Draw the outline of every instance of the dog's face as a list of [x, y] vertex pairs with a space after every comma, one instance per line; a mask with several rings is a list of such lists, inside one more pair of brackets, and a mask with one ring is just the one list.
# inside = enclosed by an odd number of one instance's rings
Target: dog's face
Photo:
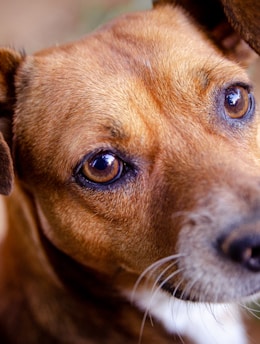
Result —
[[84, 265], [110, 275], [124, 271], [137, 277], [153, 263], [163, 259], [150, 270], [150, 278], [158, 283], [161, 287], [177, 296], [198, 301], [230, 301], [251, 295], [260, 289], [260, 278], [244, 255], [257, 259], [258, 252], [249, 246], [239, 262], [234, 262], [229, 249], [229, 239], [236, 228], [239, 239], [249, 230], [257, 238], [260, 234], [259, 214], [260, 200], [260, 157], [257, 136], [258, 119], [250, 83], [243, 69], [220, 53], [210, 40], [187, 19], [180, 9], [167, 6], [142, 14], [133, 14], [118, 20], [77, 43], [40, 52], [34, 56], [22, 58], [16, 77], [16, 90], [17, 98], [13, 129], [13, 156], [18, 179], [34, 198], [43, 232], [56, 247]]

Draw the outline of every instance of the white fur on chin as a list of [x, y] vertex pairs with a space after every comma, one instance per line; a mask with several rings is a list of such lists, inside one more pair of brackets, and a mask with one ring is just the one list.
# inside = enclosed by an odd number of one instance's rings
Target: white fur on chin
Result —
[[145, 311], [149, 310], [148, 314], [161, 322], [169, 333], [173, 333], [188, 336], [195, 344], [247, 344], [246, 334], [242, 324], [239, 311], [237, 305], [195, 303], [183, 301], [172, 297], [163, 291], [157, 291], [153, 294], [148, 290], [139, 290], [133, 295], [128, 294], [128, 296], [141, 310]]

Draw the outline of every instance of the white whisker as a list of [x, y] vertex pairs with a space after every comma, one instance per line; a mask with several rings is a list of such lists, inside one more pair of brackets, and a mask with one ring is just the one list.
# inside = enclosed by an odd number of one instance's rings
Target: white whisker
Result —
[[172, 260], [176, 260], [184, 256], [183, 254], [178, 254], [174, 255], [168, 256], [157, 261], [152, 264], [146, 268], [138, 278], [133, 288], [131, 299], [132, 301], [134, 300], [134, 296], [138, 287], [143, 279], [146, 277], [148, 279], [150, 279], [152, 274], [163, 265], [167, 263]]
[[151, 296], [149, 302], [146, 307], [141, 326], [140, 333], [139, 344], [141, 343], [141, 339], [143, 332], [145, 324], [147, 318], [153, 303], [157, 295], [161, 290], [162, 286], [169, 280], [181, 271], [179, 270], [177, 270], [169, 276], [156, 288], [155, 288], [156, 284], [152, 285], [154, 290], [151, 291]]
[[139, 344], [141, 343], [143, 333], [146, 320], [149, 317], [151, 323], [153, 326], [153, 321], [150, 312], [150, 310], [158, 292], [161, 291], [162, 285], [181, 271], [179, 269], [171, 274], [161, 283], [160, 282], [163, 276], [172, 268], [177, 264], [180, 258], [184, 256], [183, 254], [177, 254], [165, 257], [155, 262], [146, 268], [139, 277], [136, 282], [134, 286], [131, 295], [131, 299], [132, 304], [135, 300], [135, 296], [139, 287], [143, 280], [146, 280], [147, 282], [152, 279], [152, 275], [155, 275], [156, 270], [158, 270], [163, 267], [166, 263], [167, 265], [159, 274], [153, 283], [152, 288], [148, 288], [149, 290], [149, 300], [145, 307], [146, 308], [144, 313], [143, 318], [141, 325], [139, 339]]
[[249, 304], [245, 304], [239, 303], [239, 305], [240, 307], [245, 310], [249, 313], [255, 318], [259, 320], [260, 320], [260, 314], [259, 315], [256, 313], [260, 313], [260, 311], [258, 302], [256, 302], [256, 307], [258, 308], [254, 308], [248, 305]]

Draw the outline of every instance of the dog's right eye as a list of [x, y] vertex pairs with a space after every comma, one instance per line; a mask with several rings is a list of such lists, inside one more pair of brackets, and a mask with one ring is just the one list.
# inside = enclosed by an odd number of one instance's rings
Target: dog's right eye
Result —
[[86, 186], [90, 184], [94, 185], [108, 185], [113, 183], [122, 177], [126, 173], [127, 169], [127, 164], [123, 160], [113, 153], [109, 151], [103, 151], [91, 154], [86, 156], [82, 162], [77, 169], [75, 175], [76, 179], [81, 185]]

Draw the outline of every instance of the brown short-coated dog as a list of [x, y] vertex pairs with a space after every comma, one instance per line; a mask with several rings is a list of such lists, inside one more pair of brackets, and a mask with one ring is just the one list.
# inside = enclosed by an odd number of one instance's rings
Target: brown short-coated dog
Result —
[[[12, 344], [64, 343], [83, 344], [103, 343], [108, 344], [145, 343], [245, 344], [247, 335], [242, 325], [237, 304], [242, 304], [260, 291], [260, 176], [259, 115], [246, 68], [255, 53], [239, 35], [259, 54], [259, 2], [251, 0], [245, 8], [243, 1], [223, 1], [224, 5], [212, 0], [207, 7], [204, 2], [176, 1], [154, 1], [154, 8], [148, 11], [126, 15], [104, 26], [85, 38], [67, 45], [54, 47], [29, 56], [7, 48], [0, 48], [0, 191], [3, 195], [2, 230], [0, 249], [0, 342]], [[223, 7], [232, 26], [223, 21], [225, 17]]]

